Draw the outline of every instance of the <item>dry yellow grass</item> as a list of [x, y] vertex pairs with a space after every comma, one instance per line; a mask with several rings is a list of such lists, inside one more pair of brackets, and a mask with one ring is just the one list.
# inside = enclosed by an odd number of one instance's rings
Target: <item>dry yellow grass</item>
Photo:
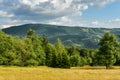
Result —
[[67, 69], [63, 69], [43, 67], [35, 67], [37, 68], [33, 67], [29, 68], [23, 67], [0, 67], [0, 80], [120, 80], [120, 69], [112, 69], [108, 70], [104, 69], [86, 69], [84, 68], [85, 69], [77, 68]]

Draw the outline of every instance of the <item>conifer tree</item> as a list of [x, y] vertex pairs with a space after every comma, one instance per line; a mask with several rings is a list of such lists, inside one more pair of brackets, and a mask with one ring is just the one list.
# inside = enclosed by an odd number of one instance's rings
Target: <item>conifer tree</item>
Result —
[[70, 59], [64, 46], [59, 38], [58, 38], [56, 43], [55, 46], [57, 53], [58, 67], [63, 68], [70, 68]]

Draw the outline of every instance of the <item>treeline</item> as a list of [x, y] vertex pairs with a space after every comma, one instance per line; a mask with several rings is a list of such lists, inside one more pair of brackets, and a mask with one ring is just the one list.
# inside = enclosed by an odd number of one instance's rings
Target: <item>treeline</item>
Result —
[[35, 34], [35, 31], [31, 29], [29, 29], [25, 37], [21, 38], [8, 35], [1, 31], [0, 32], [0, 65], [13, 66], [46, 66], [58, 68], [67, 68], [86, 65], [95, 66], [99, 65], [106, 66], [106, 68], [110, 68], [113, 65], [120, 65], [120, 56], [119, 43], [114, 35], [110, 35], [110, 33], [106, 33], [100, 41], [98, 45], [100, 45], [100, 48], [98, 49], [85, 49], [73, 47], [72, 46], [70, 47], [64, 46], [59, 38], [57, 39], [55, 44], [51, 44], [46, 37], [43, 36], [41, 37]]

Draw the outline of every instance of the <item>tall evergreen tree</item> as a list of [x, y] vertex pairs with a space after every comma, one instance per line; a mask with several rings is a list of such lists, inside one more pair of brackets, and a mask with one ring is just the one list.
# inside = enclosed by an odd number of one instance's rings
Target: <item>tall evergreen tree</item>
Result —
[[55, 45], [53, 45], [49, 43], [46, 45], [45, 51], [46, 55], [46, 65], [50, 67], [55, 67], [56, 65], [55, 61], [56, 57], [55, 59], [54, 54], [56, 54], [56, 50], [54, 46]]
[[57, 53], [58, 67], [63, 68], [70, 68], [70, 59], [64, 46], [59, 38], [58, 37], [56, 44], [55, 45]]
[[105, 65], [106, 67], [106, 69], [108, 69], [116, 62], [116, 58], [115, 57], [117, 53], [118, 44], [117, 37], [116, 39], [115, 35], [110, 35], [110, 33], [109, 32], [105, 33], [105, 34], [102, 39], [101, 39], [99, 43], [100, 47], [99, 51], [97, 55], [98, 63], [102, 65]]

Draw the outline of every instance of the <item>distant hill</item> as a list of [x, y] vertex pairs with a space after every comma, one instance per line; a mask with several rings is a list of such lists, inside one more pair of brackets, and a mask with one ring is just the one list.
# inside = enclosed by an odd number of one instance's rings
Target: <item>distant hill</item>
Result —
[[77, 27], [61, 26], [54, 25], [38, 24], [24, 24], [26, 25], [14, 26], [9, 28], [3, 29], [4, 32], [11, 35], [18, 36], [22, 37], [26, 35], [28, 29], [30, 29], [30, 28], [36, 31], [37, 35], [46, 35], [47, 37], [50, 41], [50, 42], [55, 43], [56, 39], [59, 38], [61, 39], [66, 46], [75, 46], [85, 48], [95, 48], [99, 47], [98, 44], [99, 40], [103, 35], [105, 32], [110, 31], [110, 32], [115, 34], [118, 38], [120, 42], [120, 29], [118, 28], [111, 29], [101, 28], [91, 28], [81, 27]]

